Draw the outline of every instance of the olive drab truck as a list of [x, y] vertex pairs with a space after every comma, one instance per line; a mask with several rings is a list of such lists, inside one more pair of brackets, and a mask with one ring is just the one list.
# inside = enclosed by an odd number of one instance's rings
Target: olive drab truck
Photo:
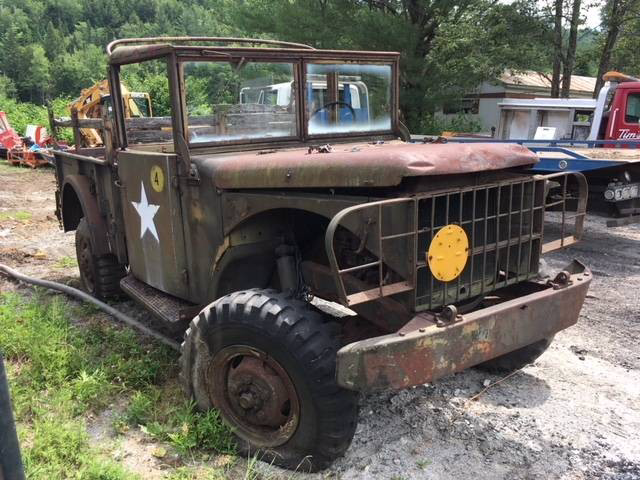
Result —
[[[538, 269], [544, 253], [575, 244], [582, 236], [587, 186], [583, 175], [569, 172], [540, 175], [530, 171], [539, 159], [523, 146], [507, 144], [413, 144], [399, 119], [399, 53], [387, 52], [319, 50], [303, 45], [268, 40], [176, 37], [118, 40], [107, 46], [111, 109], [99, 125], [105, 146], [56, 153], [57, 213], [64, 231], [75, 231], [81, 282], [86, 290], [101, 298], [124, 294], [143, 304], [160, 329], [181, 340], [180, 375], [185, 391], [201, 409], [217, 408], [236, 436], [238, 450], [292, 469], [317, 470], [325, 467], [347, 450], [356, 429], [359, 392], [414, 387], [475, 365], [502, 370], [517, 369], [535, 360], [547, 348], [555, 333], [576, 323], [591, 279], [588, 268], [576, 261], [548, 277]], [[166, 96], [152, 95], [154, 117], [128, 119], [123, 111], [121, 77], [131, 67], [166, 74]]]

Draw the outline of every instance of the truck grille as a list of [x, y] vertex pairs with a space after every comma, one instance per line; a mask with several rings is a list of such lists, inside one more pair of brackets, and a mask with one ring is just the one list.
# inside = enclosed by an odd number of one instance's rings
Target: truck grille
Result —
[[446, 193], [418, 200], [418, 250], [422, 244], [428, 246], [439, 229], [452, 223], [461, 226], [469, 239], [470, 249], [467, 263], [461, 274], [453, 282], [442, 282], [435, 279], [426, 261], [420, 261], [420, 251], [417, 257], [416, 271], [415, 310], [430, 309], [474, 297], [507, 285], [531, 278], [537, 274], [543, 227], [544, 203], [544, 180], [524, 181]]
[[[545, 176], [538, 175], [484, 185], [369, 203], [347, 208], [333, 218], [327, 231], [326, 248], [342, 301], [349, 306], [387, 296], [394, 295], [414, 311], [429, 310], [475, 298], [509, 285], [536, 277], [541, 252], [559, 248], [575, 242], [581, 237], [586, 205], [586, 181], [581, 174], [565, 173]], [[465, 267], [456, 279], [446, 282], [437, 280], [430, 270], [426, 253], [435, 234], [444, 227], [452, 224], [460, 226], [466, 233], [470, 246]], [[559, 238], [545, 246], [543, 242], [545, 211], [553, 208], [561, 212]], [[336, 232], [349, 230], [359, 238], [358, 255], [336, 255]], [[572, 219], [573, 224], [571, 235], [566, 236], [567, 224]], [[554, 186], [555, 195], [548, 195], [550, 185]], [[569, 214], [569, 203], [574, 207]]]

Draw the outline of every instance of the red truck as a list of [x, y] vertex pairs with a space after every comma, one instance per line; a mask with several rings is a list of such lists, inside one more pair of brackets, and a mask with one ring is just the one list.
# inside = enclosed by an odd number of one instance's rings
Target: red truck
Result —
[[593, 125], [599, 127], [597, 131], [593, 127], [588, 139], [621, 140], [631, 140], [640, 139], [640, 79], [613, 72], [604, 75], [605, 83], [598, 96]]

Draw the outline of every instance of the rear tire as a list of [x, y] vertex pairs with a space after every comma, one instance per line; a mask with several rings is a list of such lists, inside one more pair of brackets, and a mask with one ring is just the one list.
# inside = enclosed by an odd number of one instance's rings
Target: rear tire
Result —
[[477, 365], [476, 368], [487, 371], [501, 373], [508, 373], [520, 369], [533, 362], [544, 353], [553, 341], [554, 336], [551, 336], [526, 346]]
[[233, 293], [221, 298], [204, 309], [191, 323], [185, 335], [180, 362], [181, 379], [188, 395], [194, 398], [201, 410], [217, 408], [236, 436], [238, 452], [290, 469], [312, 471], [323, 469], [347, 450], [355, 431], [358, 412], [357, 395], [338, 386], [335, 380], [336, 356], [339, 345], [336, 325], [308, 304], [285, 294], [269, 290], [255, 289]]
[[119, 283], [126, 273], [124, 266], [118, 263], [117, 259], [114, 255], [110, 254], [98, 256], [93, 253], [93, 248], [88, 224], [85, 218], [81, 218], [76, 231], [75, 239], [76, 253], [82, 287], [87, 292], [99, 299], [106, 299], [119, 296], [121, 293]]

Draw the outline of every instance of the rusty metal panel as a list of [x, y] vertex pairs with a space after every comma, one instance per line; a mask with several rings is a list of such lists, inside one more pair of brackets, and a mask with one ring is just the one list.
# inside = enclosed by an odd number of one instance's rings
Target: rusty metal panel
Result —
[[[460, 316], [456, 322], [441, 327], [417, 316], [412, 321], [416, 327], [412, 330], [404, 328], [397, 333], [368, 339], [347, 345], [337, 353], [337, 382], [346, 389], [366, 391], [389, 388], [398, 389], [430, 382], [446, 375], [457, 372], [530, 344], [549, 336], [576, 323], [591, 280], [591, 273], [576, 261], [565, 269], [570, 274], [564, 287], [527, 282], [533, 292], [509, 300]], [[524, 284], [508, 288], [521, 290]]]
[[177, 176], [176, 156], [140, 151], [120, 151], [118, 155], [118, 172], [121, 184], [124, 221], [131, 273], [139, 280], [144, 282], [159, 290], [181, 298], [188, 298], [188, 280], [180, 198], [175, 180]]
[[393, 141], [381, 144], [355, 143], [336, 145], [327, 153], [310, 152], [305, 148], [295, 148], [277, 151], [245, 153], [194, 157], [205, 163], [210, 162], [218, 164], [214, 181], [216, 187], [226, 189], [242, 188], [357, 187], [392, 186], [397, 185], [406, 177], [469, 173], [503, 169], [536, 164], [539, 159], [529, 150], [516, 144], [415, 144]]

